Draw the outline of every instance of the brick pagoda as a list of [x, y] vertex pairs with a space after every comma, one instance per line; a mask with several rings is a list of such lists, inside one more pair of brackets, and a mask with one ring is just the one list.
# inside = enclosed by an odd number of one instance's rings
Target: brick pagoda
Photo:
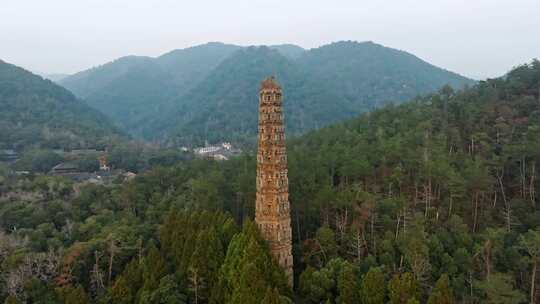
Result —
[[264, 80], [261, 84], [259, 99], [258, 147], [257, 162], [256, 193], [256, 213], [255, 220], [263, 236], [269, 244], [272, 254], [275, 259], [284, 270], [292, 287], [293, 278], [292, 238], [291, 234], [290, 206], [288, 195], [288, 174], [284, 132], [282, 101], [282, 90], [272, 76]]

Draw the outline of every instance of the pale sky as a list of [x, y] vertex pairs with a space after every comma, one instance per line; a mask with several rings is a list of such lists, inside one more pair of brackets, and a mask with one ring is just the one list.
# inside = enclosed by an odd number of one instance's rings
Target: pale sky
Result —
[[244, 45], [291, 43], [310, 48], [341, 40], [371, 41], [409, 52], [435, 65], [477, 79], [500, 76], [514, 66], [540, 57], [540, 0], [315, 0], [214, 0], [179, 1], [167, 0], [0, 0], [0, 59], [40, 73], [73, 73], [127, 55], [141, 55], [156, 56], [171, 50], [214, 41]]

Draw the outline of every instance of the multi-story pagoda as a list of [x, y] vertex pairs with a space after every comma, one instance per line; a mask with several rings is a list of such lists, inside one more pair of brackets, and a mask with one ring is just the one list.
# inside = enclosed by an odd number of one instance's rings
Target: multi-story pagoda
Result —
[[256, 196], [256, 213], [255, 220], [263, 236], [269, 244], [272, 255], [285, 271], [292, 287], [293, 276], [292, 239], [290, 213], [290, 205], [288, 195], [288, 174], [284, 132], [282, 104], [282, 90], [272, 76], [261, 83], [259, 98], [258, 149], [257, 159]]

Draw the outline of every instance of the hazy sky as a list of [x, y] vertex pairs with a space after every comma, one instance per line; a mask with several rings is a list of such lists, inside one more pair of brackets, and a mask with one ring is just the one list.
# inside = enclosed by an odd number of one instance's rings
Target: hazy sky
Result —
[[470, 77], [481, 78], [499, 76], [514, 66], [540, 56], [540, 0], [336, 0], [290, 0], [286, 1], [234, 0], [196, 1], [150, 0], [2, 0], [0, 4], [0, 59], [19, 65], [36, 72], [51, 73], [73, 73], [129, 54], [155, 56], [176, 48], [182, 48], [211, 41], [219, 41], [243, 45], [293, 43], [310, 49], [337, 40], [373, 41], [387, 46], [408, 51], [431, 63]]

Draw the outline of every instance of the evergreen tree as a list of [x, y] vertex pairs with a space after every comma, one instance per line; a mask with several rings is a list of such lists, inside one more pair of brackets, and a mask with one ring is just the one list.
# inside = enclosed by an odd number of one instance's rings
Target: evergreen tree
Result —
[[12, 296], [8, 296], [4, 302], [4, 304], [19, 304], [21, 303], [16, 297]]
[[167, 275], [166, 262], [163, 258], [159, 250], [153, 245], [149, 250], [147, 256], [144, 258], [142, 268], [142, 278], [143, 282], [142, 287], [139, 292], [138, 296], [141, 301], [145, 303], [151, 303], [155, 293], [160, 287], [160, 282], [163, 277]]
[[454, 304], [454, 298], [449, 279], [447, 274], [443, 274], [438, 280], [428, 299], [428, 304]]
[[281, 295], [290, 295], [290, 290], [287, 284], [287, 280], [283, 271], [273, 260], [265, 243], [259, 233], [257, 226], [252, 221], [246, 221], [243, 228], [242, 232], [236, 235], [230, 243], [225, 259], [220, 272], [221, 287], [225, 288], [224, 303], [259, 303], [264, 299], [268, 287], [277, 288]]
[[363, 277], [361, 285], [362, 303], [369, 304], [384, 304], [386, 296], [386, 287], [384, 275], [380, 268], [372, 267], [364, 277]]
[[525, 234], [521, 236], [520, 241], [520, 246], [522, 247], [529, 257], [529, 263], [532, 264], [530, 284], [530, 303], [535, 303], [536, 293], [536, 275], [538, 270], [538, 266], [540, 262], [540, 227], [535, 230], [530, 230]]
[[47, 283], [36, 278], [32, 278], [31, 280], [26, 283], [24, 287], [24, 291], [27, 297], [27, 302], [34, 303], [51, 304], [58, 303], [58, 299], [57, 295], [54, 291], [52, 284], [47, 284]]
[[139, 291], [141, 290], [144, 283], [143, 276], [143, 268], [141, 262], [136, 257], [125, 267], [124, 271], [115, 281], [110, 291], [110, 295], [112, 303], [119, 304], [123, 304], [134, 303], [138, 299]]
[[[173, 275], [167, 275], [160, 279], [159, 286], [154, 290], [150, 292], [143, 292], [141, 296], [140, 304], [183, 304], [188, 303], [187, 298], [184, 294], [180, 293], [180, 288], [176, 282]], [[193, 303], [199, 303], [198, 301]]]
[[486, 280], [478, 283], [478, 285], [483, 292], [485, 293], [486, 303], [495, 304], [515, 304], [522, 303], [526, 300], [526, 296], [519, 290], [514, 289], [513, 285], [513, 281], [512, 277], [506, 274], [499, 273], [495, 273], [490, 276], [489, 282], [488, 280]]
[[406, 304], [410, 301], [419, 299], [420, 294], [419, 288], [413, 274], [409, 273], [402, 274], [397, 274], [393, 276], [388, 285], [389, 298], [391, 304]]
[[82, 286], [76, 286], [76, 287], [68, 285], [68, 286], [57, 288], [56, 292], [61, 303], [70, 304], [84, 304], [89, 303], [88, 296]]
[[274, 288], [273, 289], [269, 287], [267, 290], [265, 295], [261, 303], [262, 304], [281, 304], [280, 295], [278, 290]]
[[349, 263], [345, 263], [338, 277], [337, 284], [339, 296], [337, 301], [341, 304], [353, 304], [359, 302], [359, 286], [356, 273], [354, 268]]
[[195, 248], [191, 257], [189, 268], [188, 267], [190, 285], [189, 285], [194, 297], [201, 299], [208, 299], [215, 288], [218, 278], [218, 272], [224, 258], [222, 244], [215, 229], [210, 228], [201, 231], [196, 241]]
[[299, 281], [299, 287], [300, 291], [304, 297], [312, 303], [320, 303], [327, 300], [331, 299], [335, 297], [334, 292], [336, 287], [336, 283], [331, 270], [327, 268], [324, 268], [317, 271], [313, 268], [308, 266], [308, 267], [301, 275]]

